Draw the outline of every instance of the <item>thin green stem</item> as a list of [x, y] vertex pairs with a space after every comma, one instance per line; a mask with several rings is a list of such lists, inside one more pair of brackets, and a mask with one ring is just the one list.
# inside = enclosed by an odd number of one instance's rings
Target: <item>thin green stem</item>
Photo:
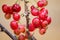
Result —
[[35, 0], [34, 0], [34, 2], [38, 2]]
[[16, 3], [19, 1], [17, 0], [16, 0], [15, 4]]

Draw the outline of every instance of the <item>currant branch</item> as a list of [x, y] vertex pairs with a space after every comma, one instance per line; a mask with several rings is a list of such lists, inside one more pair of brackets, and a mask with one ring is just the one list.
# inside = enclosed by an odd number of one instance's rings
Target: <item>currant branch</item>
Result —
[[10, 33], [5, 27], [0, 24], [1, 31], [6, 33], [12, 40], [17, 40], [17, 38]]
[[26, 17], [25, 15], [26, 19], [26, 28], [28, 29], [27, 32], [29, 36], [28, 39], [31, 40], [36, 40], [36, 39], [33, 35], [31, 38], [29, 31], [28, 26], [29, 28], [29, 15], [30, 13], [28, 11], [28, 6], [27, 5], [28, 1], [24, 0], [25, 10]]

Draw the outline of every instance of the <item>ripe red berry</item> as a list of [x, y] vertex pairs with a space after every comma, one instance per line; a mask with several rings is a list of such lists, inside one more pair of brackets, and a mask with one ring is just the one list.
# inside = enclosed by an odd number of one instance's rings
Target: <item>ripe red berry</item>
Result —
[[44, 2], [44, 6], [47, 6], [48, 2], [47, 0], [41, 0]]
[[35, 8], [33, 4], [31, 7], [31, 11], [32, 10]]
[[15, 30], [14, 29], [14, 33], [17, 35], [21, 34], [20, 33], [20, 29], [19, 28]]
[[34, 16], [38, 16], [39, 14], [39, 10], [35, 8], [31, 10], [31, 14]]
[[30, 30], [28, 31], [32, 31], [31, 32], [35, 30], [35, 26], [31, 23], [30, 22], [28, 29]]
[[8, 13], [12, 14], [13, 13], [12, 6], [8, 6]]
[[38, 7], [44, 7], [44, 2], [42, 1], [38, 1], [37, 3]]
[[10, 24], [11, 29], [15, 30], [18, 29], [18, 23], [15, 21], [11, 21]]
[[25, 40], [25, 36], [23, 35], [19, 35], [18, 40]]
[[14, 4], [12, 7], [12, 8], [14, 12], [18, 12], [22, 9], [21, 8], [19, 4]]
[[47, 29], [41, 28], [43, 29], [39, 29], [39, 32], [41, 35], [45, 34], [46, 30]]
[[42, 8], [39, 12], [40, 12], [40, 11], [48, 14], [48, 10], [46, 8]]
[[45, 27], [49, 24], [48, 23], [47, 21], [43, 21], [41, 25], [43, 26], [41, 27]]
[[25, 32], [25, 26], [23, 25], [19, 25], [20, 32], [23, 33]]
[[13, 19], [17, 21], [19, 21], [20, 17], [20, 15], [16, 13], [14, 14], [13, 15]]
[[49, 25], [51, 22], [51, 17], [48, 16], [46, 19]]
[[42, 7], [47, 6], [48, 2], [47, 0], [42, 0], [37, 2], [38, 7]]
[[40, 22], [39, 17], [38, 19], [37, 17], [33, 19], [32, 22], [35, 26], [36, 28], [40, 26], [41, 24], [41, 20]]
[[39, 18], [43, 20], [45, 20], [47, 16], [46, 15], [45, 13], [41, 13], [40, 15], [39, 13]]
[[5, 3], [2, 7], [2, 9], [4, 13], [8, 13], [8, 7]]
[[48, 14], [48, 13], [47, 9], [43, 8], [39, 11], [39, 18], [43, 20], [45, 20], [47, 18]]
[[6, 15], [5, 13], [5, 17], [6, 19], [10, 19], [11, 18], [11, 14], [7, 13]]

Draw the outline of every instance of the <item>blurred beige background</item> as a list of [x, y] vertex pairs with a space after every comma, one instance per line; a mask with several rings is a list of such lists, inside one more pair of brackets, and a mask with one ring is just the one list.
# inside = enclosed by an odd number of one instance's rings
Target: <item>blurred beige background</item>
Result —
[[[40, 35], [38, 30], [35, 30], [35, 34], [34, 35], [37, 38], [37, 40], [60, 40], [60, 0], [48, 0], [48, 6], [46, 7], [49, 10], [49, 16], [51, 16], [52, 17], [52, 23], [48, 27], [47, 31], [45, 35]], [[16, 0], [0, 0], [0, 24], [1, 24], [6, 27], [5, 28], [7, 28], [13, 34], [13, 31], [11, 29], [9, 25], [9, 24], [12, 19], [12, 18], [11, 19], [7, 20], [4, 18], [4, 13], [2, 12], [2, 8], [1, 8], [3, 4], [12, 5], [15, 3]], [[0, 40], [13, 40], [12, 39], [8, 37], [9, 36], [2, 32], [0, 32]], [[24, 12], [24, 5], [23, 2], [20, 1], [20, 4], [22, 6], [22, 9], [20, 13], [23, 13]], [[34, 2], [34, 0], [29, 0], [31, 3], [28, 4], [30, 7], [32, 4], [36, 6], [35, 4], [37, 3]], [[21, 18], [21, 22], [22, 24], [25, 24], [25, 20], [23, 20], [24, 19], [24, 17], [23, 18]], [[30, 17], [30, 18], [32, 18]], [[37, 1], [37, 0], [36, 0]], [[18, 2], [19, 3], [19, 2]], [[31, 16], [31, 15], [30, 15]]]

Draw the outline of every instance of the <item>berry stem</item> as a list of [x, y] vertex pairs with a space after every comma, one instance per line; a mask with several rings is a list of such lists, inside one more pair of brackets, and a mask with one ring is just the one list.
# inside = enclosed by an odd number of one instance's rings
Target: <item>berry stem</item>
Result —
[[15, 4], [16, 3], [19, 1], [17, 0], [16, 0]]
[[35, 0], [34, 0], [34, 2], [38, 2]]

